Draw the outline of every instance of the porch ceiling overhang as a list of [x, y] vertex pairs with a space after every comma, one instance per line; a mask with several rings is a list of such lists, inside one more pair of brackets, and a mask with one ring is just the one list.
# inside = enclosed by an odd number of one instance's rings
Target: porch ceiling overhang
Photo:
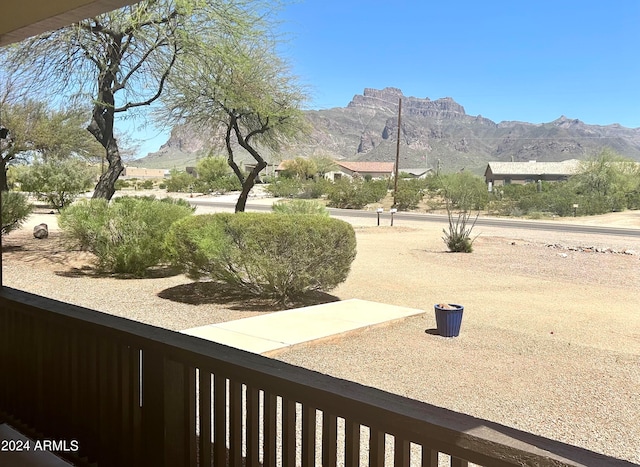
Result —
[[47, 31], [55, 30], [83, 19], [133, 4], [140, 0], [3, 0], [0, 15], [0, 46], [4, 46]]

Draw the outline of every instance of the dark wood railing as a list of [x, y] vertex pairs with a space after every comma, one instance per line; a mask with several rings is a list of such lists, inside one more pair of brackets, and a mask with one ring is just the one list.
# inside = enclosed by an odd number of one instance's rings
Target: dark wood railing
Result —
[[66, 457], [78, 464], [106, 466], [172, 466], [210, 465], [355, 466], [436, 466], [446, 458], [450, 466], [465, 466], [468, 462], [491, 467], [518, 465], [543, 466], [581, 465], [596, 466], [621, 466], [634, 464], [486, 421], [207, 341], [4, 287], [0, 291], [0, 421], [4, 420], [36, 440], [44, 438], [67, 443]]

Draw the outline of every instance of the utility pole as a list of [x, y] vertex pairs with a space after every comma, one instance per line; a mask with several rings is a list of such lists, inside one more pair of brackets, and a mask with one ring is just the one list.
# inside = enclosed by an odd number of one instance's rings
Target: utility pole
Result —
[[401, 125], [401, 116], [402, 100], [400, 97], [399, 99], [398, 120], [397, 141], [396, 156], [395, 160], [394, 173], [394, 181], [393, 202], [393, 206], [396, 207], [396, 201], [398, 181], [398, 173], [399, 157], [400, 147]]

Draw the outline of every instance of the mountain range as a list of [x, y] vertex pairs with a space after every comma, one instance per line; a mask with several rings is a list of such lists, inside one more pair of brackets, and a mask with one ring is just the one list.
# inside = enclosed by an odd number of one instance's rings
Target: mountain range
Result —
[[[266, 160], [273, 163], [298, 156], [328, 156], [337, 160], [360, 161], [395, 161], [398, 130], [398, 109], [401, 104], [399, 168], [439, 167], [444, 172], [466, 169], [479, 173], [483, 171], [488, 161], [559, 161], [569, 159], [583, 159], [596, 155], [605, 148], [609, 148], [621, 156], [640, 161], [640, 128], [633, 129], [614, 124], [604, 126], [587, 124], [579, 120], [562, 116], [552, 122], [538, 124], [515, 121], [504, 121], [497, 123], [480, 115], [468, 115], [462, 106], [449, 97], [434, 100], [404, 96], [400, 89], [387, 87], [381, 90], [366, 88], [362, 95], [355, 95], [347, 107], [304, 111], [312, 131], [302, 139], [289, 143], [276, 154], [262, 151]], [[196, 164], [198, 158], [207, 154], [211, 145], [201, 133], [180, 125], [174, 128], [169, 139], [158, 151], [135, 161], [135, 166], [151, 168], [182, 168]], [[239, 160], [252, 161], [251, 157], [239, 149]], [[218, 154], [225, 154], [221, 145]]]

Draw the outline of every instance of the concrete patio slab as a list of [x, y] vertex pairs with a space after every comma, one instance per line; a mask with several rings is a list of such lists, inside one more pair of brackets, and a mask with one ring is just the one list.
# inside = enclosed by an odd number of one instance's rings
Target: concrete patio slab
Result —
[[259, 316], [192, 328], [180, 332], [263, 355], [272, 355], [289, 347], [307, 344], [316, 341], [339, 337], [350, 332], [388, 323], [411, 316], [424, 313], [424, 310], [415, 309], [356, 299], [341, 301], [271, 313]]

